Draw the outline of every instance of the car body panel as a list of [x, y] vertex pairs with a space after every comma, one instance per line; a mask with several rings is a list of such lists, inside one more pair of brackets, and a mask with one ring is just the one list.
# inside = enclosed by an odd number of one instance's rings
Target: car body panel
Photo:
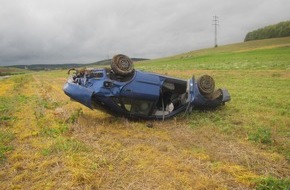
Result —
[[139, 99], [154, 100], [159, 97], [160, 91], [160, 82], [161, 82], [158, 76], [154, 75], [149, 75], [142, 72], [136, 71], [135, 77], [125, 85], [124, 86], [121, 92], [121, 96], [125, 97], [129, 97]]

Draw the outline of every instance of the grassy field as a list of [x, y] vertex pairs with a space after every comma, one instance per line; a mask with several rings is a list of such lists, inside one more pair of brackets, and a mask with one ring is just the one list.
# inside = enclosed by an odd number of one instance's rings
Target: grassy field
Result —
[[67, 78], [65, 71], [40, 72], [14, 76], [1, 80], [0, 89], [0, 189], [290, 189], [290, 87], [290, 38], [283, 38], [223, 46], [218, 48], [197, 51], [162, 59], [147, 61], [136, 64], [136, 68], [182, 78], [189, 78], [193, 75], [211, 74], [216, 79], [216, 86], [227, 87], [232, 97], [232, 101], [217, 110], [207, 111], [194, 110], [190, 115], [182, 114], [170, 120], [153, 122], [153, 128], [147, 128], [145, 121], [129, 121], [123, 118], [117, 118], [98, 111], [93, 111], [75, 102], [71, 102], [61, 89]]
[[3, 76], [10, 75], [14, 75], [21, 74], [30, 73], [31, 71], [23, 69], [15, 68], [1, 67], [0, 65], [0, 77]]
[[269, 39], [266, 40], [254, 41], [223, 46], [216, 48], [204, 49], [186, 53], [175, 56], [143, 62], [137, 64], [139, 69], [150, 70], [154, 71], [159, 70], [187, 70], [191, 69], [222, 70], [271, 70], [275, 69], [290, 70], [290, 37], [285, 38]]

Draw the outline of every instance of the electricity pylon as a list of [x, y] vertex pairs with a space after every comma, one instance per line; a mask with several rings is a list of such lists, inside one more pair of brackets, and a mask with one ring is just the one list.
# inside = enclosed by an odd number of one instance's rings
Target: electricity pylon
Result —
[[215, 36], [215, 38], [214, 45], [215, 43], [214, 47], [218, 47], [217, 40], [217, 28], [219, 24], [219, 21], [217, 16], [213, 16], [213, 22], [212, 26], [213, 24], [215, 28], [214, 32]]

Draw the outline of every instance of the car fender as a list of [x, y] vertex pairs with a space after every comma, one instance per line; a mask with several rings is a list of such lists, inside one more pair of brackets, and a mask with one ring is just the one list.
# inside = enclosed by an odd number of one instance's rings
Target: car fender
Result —
[[92, 89], [86, 88], [77, 84], [72, 83], [68, 82], [64, 85], [63, 89], [66, 95], [67, 95], [73, 99], [74, 100], [83, 104], [91, 109], [92, 109], [92, 104], [91, 100], [93, 93]]

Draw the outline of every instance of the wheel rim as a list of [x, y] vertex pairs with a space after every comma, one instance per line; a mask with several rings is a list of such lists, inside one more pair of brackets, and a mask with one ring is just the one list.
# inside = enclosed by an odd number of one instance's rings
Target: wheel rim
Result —
[[133, 63], [131, 59], [125, 55], [121, 54], [117, 54], [119, 55], [115, 55], [112, 60], [111, 66], [114, 72], [120, 75], [122, 75], [124, 76], [128, 74], [132, 73], [134, 68]]
[[207, 75], [204, 75], [200, 77], [198, 81], [198, 85], [199, 89], [201, 92], [201, 93], [206, 94], [212, 94], [210, 93], [214, 92], [215, 87], [215, 83], [213, 78], [211, 76]]
[[130, 65], [129, 60], [123, 58], [123, 60], [122, 58], [119, 62], [119, 67], [123, 70], [129, 70], [130, 69]]

